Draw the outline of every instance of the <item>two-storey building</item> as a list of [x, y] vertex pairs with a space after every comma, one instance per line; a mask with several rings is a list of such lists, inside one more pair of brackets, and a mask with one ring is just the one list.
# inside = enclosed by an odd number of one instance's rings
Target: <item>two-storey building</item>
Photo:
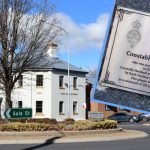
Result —
[[[85, 119], [85, 110], [83, 107], [86, 102], [86, 78], [85, 76], [87, 72], [73, 65], [69, 65], [68, 68], [68, 63], [58, 58], [57, 57], [54, 52], [56, 48], [56, 44], [52, 44], [48, 51], [49, 55], [45, 60], [46, 64], [45, 66], [41, 65], [31, 68], [24, 73], [22, 75], [20, 79], [16, 84], [15, 88], [12, 93], [12, 107], [18, 107], [22, 108], [31, 107], [33, 112], [32, 113], [33, 118], [55, 118], [58, 120], [63, 120], [66, 118], [73, 118], [76, 120]], [[0, 97], [1, 107], [1, 113], [2, 115], [4, 110], [3, 106], [5, 99], [4, 95], [1, 93]], [[67, 73], [69, 68], [69, 74]]]

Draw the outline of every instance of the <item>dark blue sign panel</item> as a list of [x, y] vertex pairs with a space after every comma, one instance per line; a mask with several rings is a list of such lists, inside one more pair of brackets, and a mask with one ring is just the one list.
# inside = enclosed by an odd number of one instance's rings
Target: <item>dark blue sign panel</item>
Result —
[[101, 55], [99, 68], [97, 72], [97, 76], [95, 82], [94, 89], [92, 95], [92, 100], [97, 102], [130, 110], [148, 113], [150, 112], [150, 43], [150, 35], [149, 37], [150, 29], [150, 0], [145, 0], [141, 1], [137, 0], [115, 0], [113, 11], [108, 28]]

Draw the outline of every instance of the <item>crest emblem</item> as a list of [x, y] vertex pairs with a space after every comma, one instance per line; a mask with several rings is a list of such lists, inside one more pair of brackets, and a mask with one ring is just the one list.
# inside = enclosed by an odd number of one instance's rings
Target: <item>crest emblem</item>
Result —
[[136, 21], [132, 23], [132, 29], [128, 32], [127, 36], [127, 40], [129, 44], [130, 48], [134, 48], [134, 47], [141, 39], [141, 33], [140, 32], [141, 24], [138, 19], [137, 21], [136, 19]]

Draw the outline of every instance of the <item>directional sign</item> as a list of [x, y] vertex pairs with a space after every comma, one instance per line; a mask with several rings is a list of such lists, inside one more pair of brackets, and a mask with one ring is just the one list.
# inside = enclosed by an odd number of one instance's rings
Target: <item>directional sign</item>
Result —
[[32, 108], [10, 108], [6, 110], [4, 114], [7, 119], [19, 119], [32, 118]]

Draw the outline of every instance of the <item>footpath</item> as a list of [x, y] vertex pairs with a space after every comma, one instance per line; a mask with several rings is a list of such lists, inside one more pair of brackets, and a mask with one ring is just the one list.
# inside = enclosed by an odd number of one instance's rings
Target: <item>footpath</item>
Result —
[[126, 140], [138, 138], [143, 138], [149, 135], [145, 133], [145, 132], [133, 130], [124, 130], [121, 128], [117, 128], [119, 129], [101, 130], [75, 131], [64, 131], [62, 132], [58, 131], [40, 132], [0, 132], [0, 144], [33, 144], [38, 143], [42, 144], [55, 143], [65, 143], [84, 142], [88, 142], [107, 141], [122, 140]]

